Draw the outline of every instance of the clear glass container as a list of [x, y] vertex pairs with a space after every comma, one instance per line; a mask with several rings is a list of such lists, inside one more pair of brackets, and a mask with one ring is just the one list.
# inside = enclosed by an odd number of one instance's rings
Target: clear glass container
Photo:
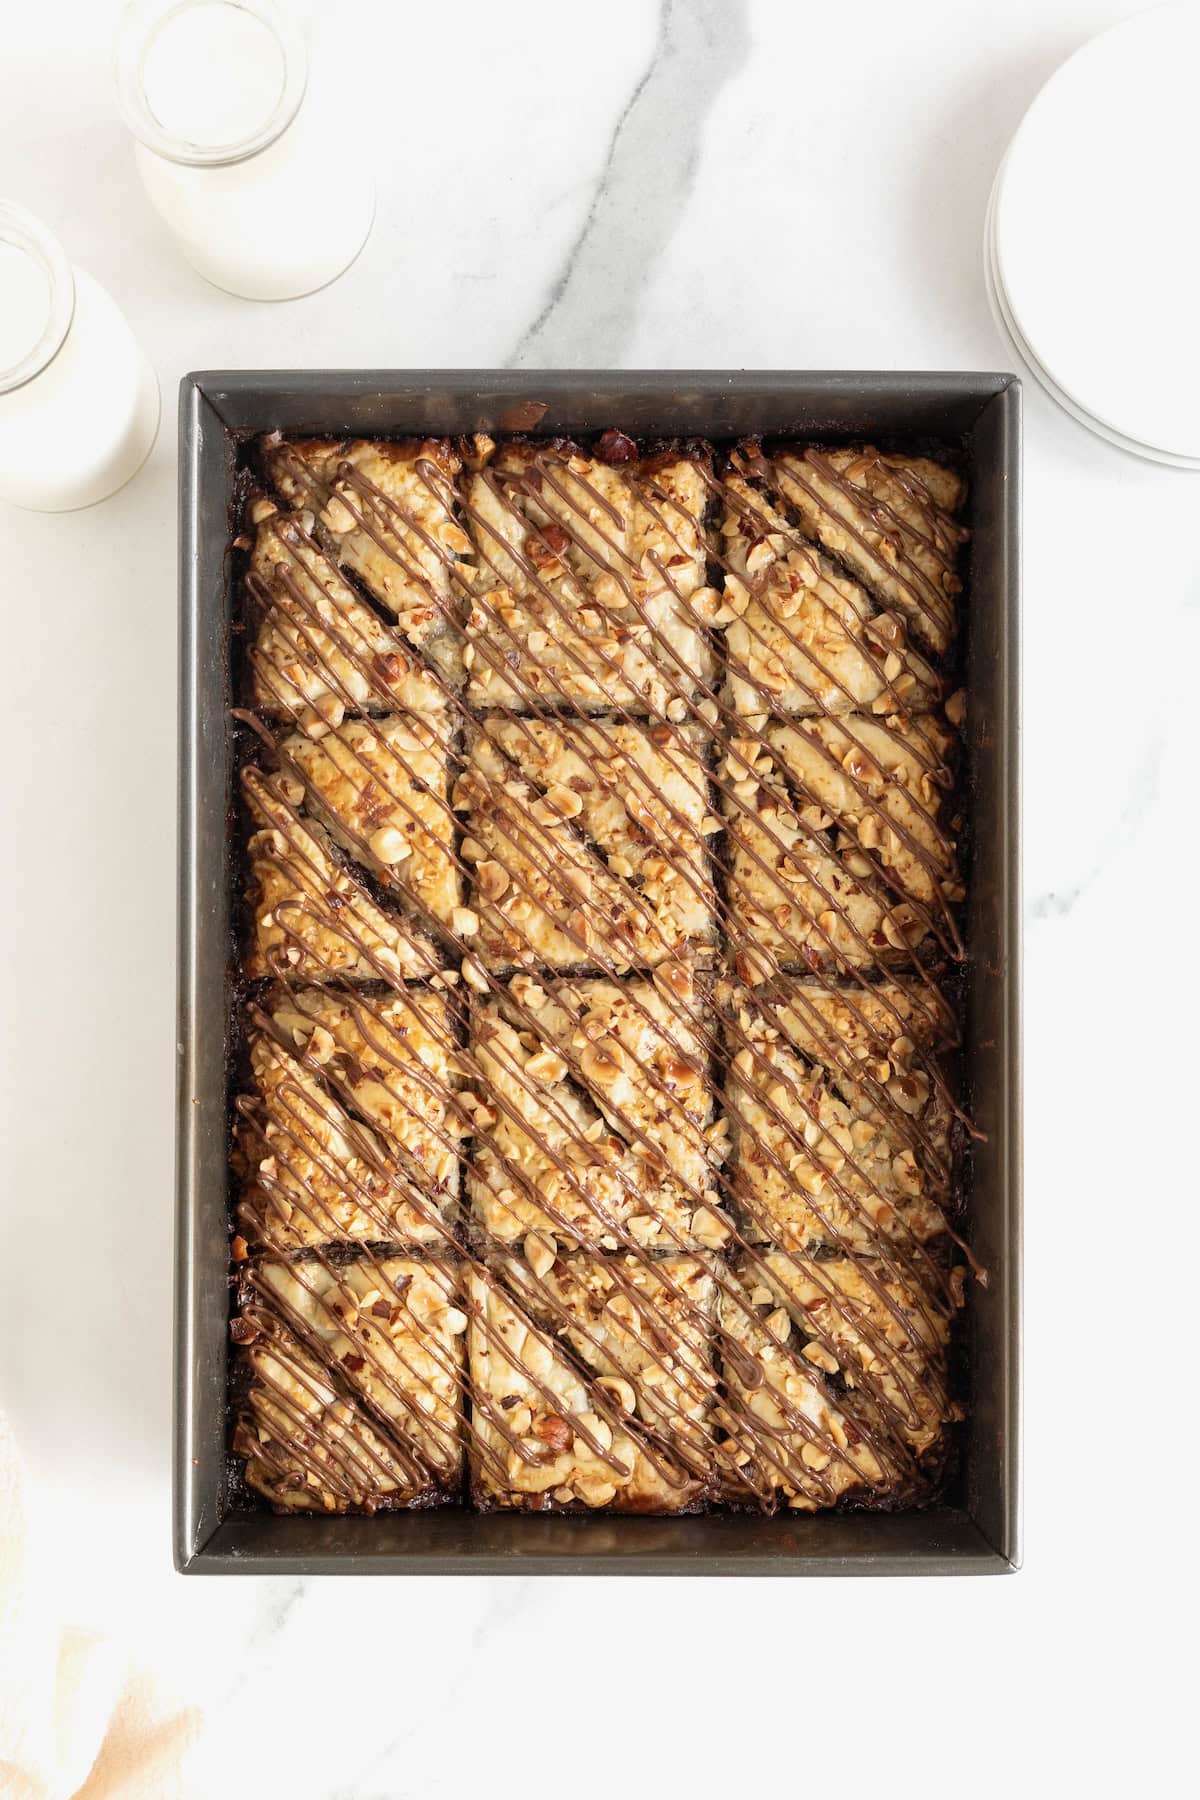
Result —
[[135, 159], [147, 194], [192, 266], [214, 285], [243, 297], [264, 300], [295, 298], [323, 287], [343, 272], [361, 250], [374, 220], [374, 182], [359, 171], [346, 175], [335, 152], [342, 133], [309, 75], [307, 45], [293, 14], [270, 0], [132, 0], [122, 15], [114, 63], [118, 104], [135, 142]]
[[34, 216], [15, 204], [0, 200], [0, 497], [31, 510], [64, 511], [92, 505], [123, 486], [147, 458], [155, 440], [160, 410], [158, 382], [119, 308], [108, 293], [83, 270], [73, 267], [57, 240]]

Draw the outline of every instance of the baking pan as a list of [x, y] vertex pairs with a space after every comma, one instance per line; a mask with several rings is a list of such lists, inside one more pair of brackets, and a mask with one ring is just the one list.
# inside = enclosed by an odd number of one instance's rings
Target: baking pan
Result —
[[[1010, 374], [871, 373], [236, 371], [187, 375], [180, 393], [180, 843], [174, 1525], [175, 1566], [188, 1573], [595, 1574], [812, 1575], [1002, 1573], [1019, 1566], [1020, 1186], [1019, 890], [1019, 583], [1020, 383]], [[966, 748], [972, 831], [966, 922], [966, 1096], [985, 1139], [972, 1152], [967, 1232], [990, 1280], [971, 1286], [967, 1322], [968, 1406], [961, 1466], [942, 1504], [914, 1512], [668, 1518], [481, 1515], [455, 1509], [339, 1518], [227, 1510], [228, 1200], [228, 1035], [235, 880], [229, 826], [233, 772], [229, 649], [233, 599], [228, 548], [238, 440], [261, 430], [382, 436], [520, 430], [569, 435], [612, 426], [636, 435], [726, 438], [755, 433], [919, 447], [933, 443], [963, 449], [968, 461], [970, 546], [964, 626], [965, 679], [971, 699]]]

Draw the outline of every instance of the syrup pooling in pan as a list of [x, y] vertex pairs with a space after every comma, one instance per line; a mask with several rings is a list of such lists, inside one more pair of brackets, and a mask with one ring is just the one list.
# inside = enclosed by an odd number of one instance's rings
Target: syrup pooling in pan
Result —
[[[614, 431], [589, 455], [568, 444], [266, 444], [263, 467], [280, 495], [251, 505], [246, 599], [256, 756], [242, 776], [253, 832], [249, 975], [270, 985], [248, 997], [244, 1025], [261, 1076], [238, 1106], [244, 1267], [255, 1296], [234, 1334], [257, 1333], [237, 1434], [252, 1484], [278, 1504], [340, 1511], [459, 1497], [464, 1459], [476, 1505], [670, 1511], [728, 1501], [770, 1509], [903, 1501], [928, 1490], [955, 1405], [945, 1378], [950, 1321], [963, 1296], [953, 1212], [953, 1133], [965, 1126], [938, 1059], [956, 1036], [941, 970], [960, 959], [953, 725], [934, 709], [946, 686], [937, 658], [953, 637], [959, 477], [892, 457], [697, 447], [645, 456]], [[388, 1359], [319, 1326], [331, 1308], [284, 1308], [264, 1269], [320, 1280], [349, 1320], [364, 1270], [413, 1254], [446, 1272], [459, 1347]], [[271, 1329], [288, 1337], [294, 1375], [286, 1407], [261, 1370]], [[416, 1424], [432, 1417], [453, 1448], [434, 1456]]]

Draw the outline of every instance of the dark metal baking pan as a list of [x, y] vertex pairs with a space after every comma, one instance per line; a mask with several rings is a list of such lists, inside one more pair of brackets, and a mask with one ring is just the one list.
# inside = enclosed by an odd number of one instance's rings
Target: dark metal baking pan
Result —
[[[179, 1017], [174, 1522], [175, 1565], [185, 1572], [463, 1574], [936, 1574], [1005, 1572], [1019, 1565], [1020, 1187], [1019, 888], [1019, 382], [1009, 374], [744, 372], [236, 372], [193, 373], [181, 383]], [[967, 1347], [969, 1416], [960, 1471], [942, 1505], [912, 1513], [661, 1518], [519, 1516], [442, 1511], [359, 1517], [287, 1517], [225, 1510], [228, 1307], [227, 1041], [234, 876], [228, 823], [231, 789], [229, 512], [239, 436], [271, 428], [315, 434], [405, 435], [529, 429], [570, 435], [612, 426], [637, 435], [733, 437], [749, 433], [961, 447], [968, 461], [971, 544], [964, 632], [970, 716], [966, 743], [974, 841], [967, 917], [966, 1086], [984, 1140], [973, 1154], [968, 1219], [973, 1248], [991, 1277], [971, 1293]]]

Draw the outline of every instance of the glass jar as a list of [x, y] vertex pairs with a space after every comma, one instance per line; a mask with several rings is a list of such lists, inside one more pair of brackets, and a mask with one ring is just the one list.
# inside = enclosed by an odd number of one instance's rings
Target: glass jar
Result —
[[56, 239], [25, 209], [0, 200], [0, 497], [31, 510], [64, 511], [85, 507], [108, 496], [128, 481], [149, 455], [157, 433], [160, 405], [157, 379], [114, 300], [88, 273], [72, 266]]
[[374, 221], [374, 181], [337, 154], [344, 127], [325, 117], [323, 106], [309, 87], [307, 48], [293, 18], [270, 0], [132, 0], [121, 19], [116, 56], [117, 95], [123, 118], [136, 139], [135, 159], [148, 196], [194, 269], [217, 287], [248, 299], [281, 300], [314, 292], [340, 275], [359, 253]]

